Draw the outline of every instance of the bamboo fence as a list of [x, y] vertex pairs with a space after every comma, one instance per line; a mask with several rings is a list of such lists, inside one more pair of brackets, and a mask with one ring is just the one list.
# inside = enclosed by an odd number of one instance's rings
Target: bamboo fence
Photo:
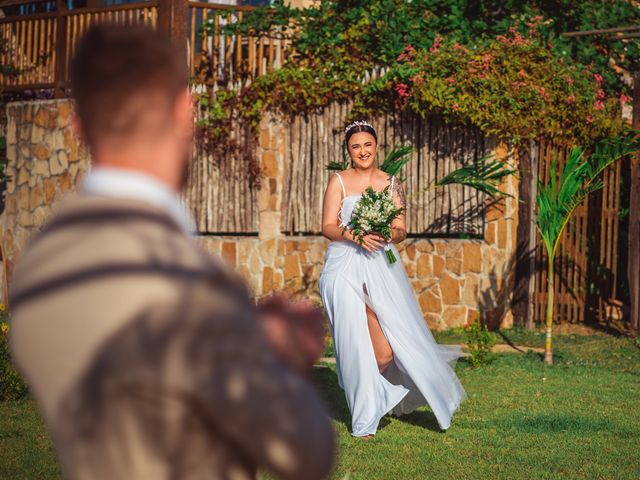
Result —
[[[460, 167], [483, 157], [490, 151], [491, 141], [483, 136], [477, 128], [455, 124], [446, 124], [440, 116], [424, 119], [412, 114], [405, 113], [398, 115], [383, 115], [373, 122], [379, 137], [379, 161], [395, 145], [413, 145], [412, 158], [400, 174], [408, 199], [406, 216], [409, 234], [436, 237], [482, 236], [484, 228], [484, 197], [469, 187], [457, 185], [434, 189], [428, 188], [433, 181]], [[291, 234], [318, 234], [321, 230], [322, 200], [331, 172], [326, 169], [329, 162], [343, 162], [343, 126], [349, 110], [348, 104], [332, 104], [322, 112], [289, 119], [286, 130], [287, 151], [284, 168], [281, 231]]]

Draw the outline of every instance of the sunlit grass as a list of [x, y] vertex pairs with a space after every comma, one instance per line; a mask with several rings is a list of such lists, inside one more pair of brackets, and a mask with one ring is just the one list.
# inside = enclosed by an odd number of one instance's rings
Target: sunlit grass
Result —
[[[376, 437], [368, 442], [349, 435], [349, 413], [337, 381], [333, 364], [323, 364], [315, 369], [314, 380], [333, 415], [339, 443], [340, 455], [333, 479], [369, 480], [416, 479], [640, 479], [640, 414], [640, 350], [631, 339], [597, 333], [592, 335], [557, 334], [554, 367], [544, 366], [539, 353], [502, 354], [490, 365], [472, 370], [464, 361], [458, 362], [457, 371], [469, 397], [454, 418], [453, 426], [445, 433], [440, 432], [433, 416], [426, 408], [400, 419], [385, 416]], [[50, 442], [32, 401], [0, 404], [0, 479], [61, 479]], [[502, 332], [514, 345], [543, 346], [544, 337], [535, 332], [517, 329]], [[437, 334], [439, 341], [457, 343], [463, 340], [461, 331]]]

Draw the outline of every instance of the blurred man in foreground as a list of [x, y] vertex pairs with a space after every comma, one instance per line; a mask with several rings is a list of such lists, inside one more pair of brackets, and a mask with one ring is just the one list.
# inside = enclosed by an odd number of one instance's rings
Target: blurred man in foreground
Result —
[[67, 476], [73, 479], [250, 479], [261, 466], [286, 479], [325, 479], [333, 463], [334, 434], [320, 399], [300, 373], [306, 372], [319, 352], [321, 331], [318, 314], [301, 305], [289, 306], [285, 300], [275, 298], [263, 307], [263, 330], [259, 325], [259, 316], [242, 283], [227, 268], [198, 248], [187, 234], [191, 224], [177, 196], [185, 180], [192, 135], [192, 114], [185, 60], [164, 36], [144, 28], [103, 26], [92, 29], [80, 43], [71, 71], [79, 131], [91, 150], [94, 170], [85, 178], [79, 195], [69, 199], [34, 238], [14, 273], [11, 296], [13, 313], [12, 344], [16, 360], [39, 401]]

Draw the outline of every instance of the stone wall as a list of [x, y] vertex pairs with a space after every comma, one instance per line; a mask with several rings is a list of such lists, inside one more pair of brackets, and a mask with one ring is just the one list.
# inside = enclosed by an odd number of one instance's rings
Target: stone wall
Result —
[[[398, 247], [428, 325], [436, 330], [461, 325], [481, 314], [490, 324], [508, 326], [512, 323], [510, 303], [513, 286], [513, 259], [515, 251], [517, 220], [517, 200], [511, 197], [500, 206], [488, 208], [484, 240], [410, 239]], [[71, 109], [69, 101], [55, 101], [14, 103], [8, 106], [8, 172], [7, 207], [0, 217], [3, 250], [9, 270], [31, 233], [38, 228], [50, 213], [52, 204], [65, 192], [72, 190], [89, 164], [87, 153], [73, 137], [69, 124]], [[197, 241], [211, 252], [222, 257], [245, 278], [256, 297], [283, 289], [310, 297], [318, 301], [318, 281], [328, 240], [321, 237], [287, 236], [280, 232], [283, 163], [285, 156], [284, 128], [277, 118], [266, 118], [261, 125], [259, 148], [263, 179], [259, 195], [259, 233], [258, 237], [200, 236]], [[511, 177], [501, 186], [502, 190], [515, 196], [518, 189], [517, 178]], [[495, 152], [499, 158], [507, 158], [507, 148], [501, 144]]]
[[[461, 325], [476, 318], [479, 313], [492, 325], [510, 326], [513, 320], [510, 308], [514, 269], [513, 260], [516, 244], [518, 183], [516, 177], [510, 177], [501, 186], [501, 190], [514, 196], [501, 204], [487, 208], [485, 234], [483, 240], [409, 239], [399, 246], [401, 257], [414, 288], [426, 320], [431, 328], [438, 329]], [[287, 236], [280, 233], [283, 164], [285, 156], [284, 129], [277, 119], [271, 118], [262, 122], [259, 143], [259, 150], [264, 184], [258, 196], [260, 213], [259, 238], [245, 237], [203, 236], [198, 239], [206, 249], [221, 256], [247, 279], [253, 292], [258, 296], [277, 290], [286, 290], [302, 294], [319, 302], [318, 282], [328, 241], [321, 237]], [[495, 152], [498, 158], [507, 159], [508, 153], [505, 145], [499, 145]]]
[[5, 272], [11, 273], [13, 262], [18, 256], [33, 231], [43, 224], [49, 215], [55, 202], [65, 193], [73, 191], [89, 165], [86, 149], [77, 141], [70, 127], [72, 108], [68, 101], [50, 101], [23, 102], [9, 104], [7, 108], [7, 155], [5, 208], [0, 217], [1, 243], [4, 263], [3, 276], [3, 286]]

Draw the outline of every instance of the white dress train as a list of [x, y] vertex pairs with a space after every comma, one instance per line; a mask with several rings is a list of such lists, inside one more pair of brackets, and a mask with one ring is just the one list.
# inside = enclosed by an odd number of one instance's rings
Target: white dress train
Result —
[[[328, 314], [335, 349], [339, 384], [343, 388], [352, 417], [352, 436], [375, 435], [381, 417], [390, 412], [399, 415], [409, 413], [419, 406], [429, 404], [442, 430], [450, 426], [452, 416], [466, 395], [449, 362], [461, 356], [461, 350], [456, 347], [437, 345], [426, 324], [396, 247], [391, 247], [398, 261], [390, 265], [383, 250], [370, 253], [360, 246], [350, 241], [334, 241], [328, 247], [319, 284], [324, 306]], [[393, 361], [381, 375], [379, 371], [369, 333], [366, 312], [366, 304], [374, 311], [393, 352]], [[337, 174], [342, 186], [343, 195], [340, 219], [343, 225], [348, 224], [355, 206], [361, 195], [347, 196], [340, 175]]]

